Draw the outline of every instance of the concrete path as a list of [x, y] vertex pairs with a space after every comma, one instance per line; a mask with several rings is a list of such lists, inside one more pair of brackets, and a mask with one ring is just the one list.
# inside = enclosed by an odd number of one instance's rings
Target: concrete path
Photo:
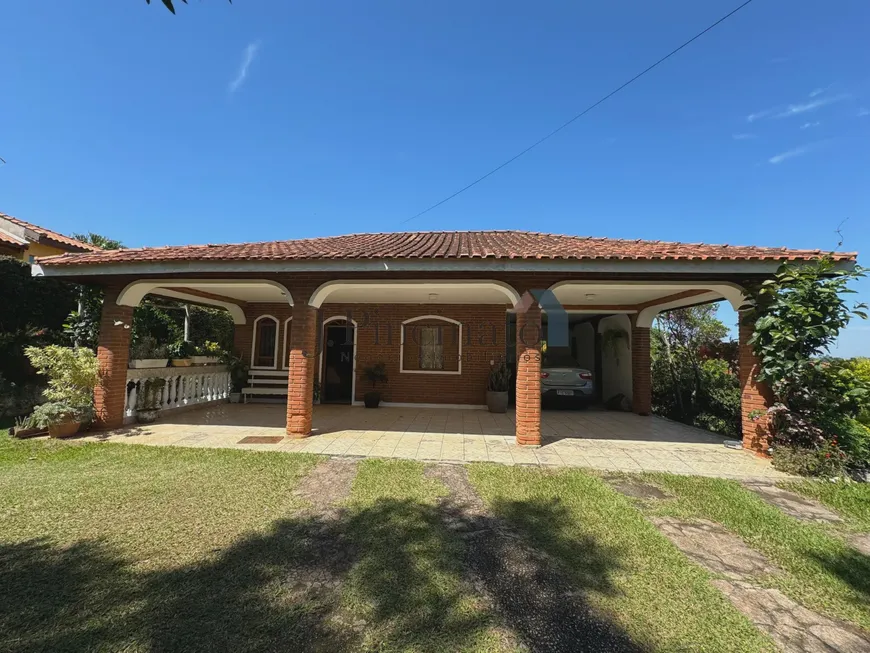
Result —
[[[315, 434], [302, 440], [284, 439], [285, 407], [265, 404], [223, 405], [163, 417], [159, 422], [149, 425], [134, 425], [118, 431], [88, 437], [83, 439], [163, 446], [226, 448], [309, 453], [339, 456], [397, 458], [431, 462], [492, 462], [513, 465], [576, 467], [625, 472], [665, 472], [746, 480], [774, 481], [788, 477], [772, 468], [769, 462], [750, 453], [725, 448], [721, 436], [656, 417], [642, 417], [627, 413], [596, 411], [545, 411], [543, 418], [544, 443], [539, 449], [516, 446], [512, 414], [494, 415], [482, 410], [383, 407], [376, 410], [345, 406], [317, 406], [314, 418]], [[269, 438], [273, 443], [240, 442], [246, 438]]]

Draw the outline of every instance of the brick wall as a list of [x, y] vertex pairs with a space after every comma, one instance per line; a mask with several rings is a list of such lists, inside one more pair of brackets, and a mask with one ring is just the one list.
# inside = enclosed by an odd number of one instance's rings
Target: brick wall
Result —
[[123, 423], [130, 341], [132, 333], [132, 322], [133, 308], [116, 304], [119, 288], [108, 288], [105, 293], [100, 325], [100, 333], [97, 354], [100, 372], [100, 382], [94, 391], [95, 405], [95, 424], [97, 428], [108, 429], [119, 428]]
[[541, 395], [540, 391], [542, 355], [541, 348], [541, 309], [536, 303], [523, 310], [518, 310], [517, 318], [516, 405], [516, 442], [521, 445], [541, 445]]
[[640, 415], [651, 415], [651, 396], [652, 392], [651, 383], [650, 329], [632, 326], [631, 337], [632, 383], [632, 411]]
[[[358, 324], [357, 333], [355, 400], [360, 402], [371, 386], [362, 373], [366, 366], [381, 362], [385, 363], [388, 382], [380, 388], [383, 401], [401, 403], [485, 404], [485, 395], [491, 360], [502, 358], [505, 353], [506, 306], [493, 305], [327, 304], [320, 310], [319, 325], [329, 318], [346, 316], [348, 311]], [[415, 373], [400, 373], [401, 324], [406, 320], [425, 315], [437, 315], [456, 320], [462, 324], [461, 374]], [[284, 360], [285, 319], [292, 315], [292, 306], [280, 304], [249, 304], [246, 308], [247, 325], [236, 326], [236, 347], [242, 350], [245, 361], [250, 361], [252, 331], [251, 326], [256, 317], [267, 314], [279, 319], [281, 326], [279, 337], [279, 357]], [[428, 321], [412, 323], [444, 326], [444, 346], [445, 368], [458, 368], [459, 347], [447, 321]], [[409, 370], [417, 367], [417, 346], [409, 341], [405, 348]], [[321, 355], [315, 361], [315, 379], [320, 377]], [[287, 325], [291, 340], [296, 320]]]
[[741, 315], [739, 329], [739, 374], [741, 394], [742, 439], [744, 448], [765, 455], [769, 446], [769, 434], [766, 411], [773, 401], [772, 392], [766, 384], [755, 379], [760, 365], [752, 347], [748, 342], [754, 331], [754, 324], [744, 324], [744, 315]]

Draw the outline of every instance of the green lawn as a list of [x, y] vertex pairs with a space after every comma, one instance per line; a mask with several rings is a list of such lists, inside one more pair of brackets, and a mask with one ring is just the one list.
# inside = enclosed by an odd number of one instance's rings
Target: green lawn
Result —
[[[788, 571], [778, 586], [806, 603], [866, 626], [868, 609], [861, 602], [860, 572], [841, 568], [847, 554], [837, 533], [780, 516], [732, 483], [657, 475], [651, 480], [677, 495], [677, 500], [637, 506], [590, 473], [483, 465], [469, 467], [469, 478], [493, 515], [457, 528], [444, 485], [426, 476], [423, 465], [409, 461], [361, 461], [349, 497], [326, 515], [310, 509], [292, 491], [321, 459], [315, 456], [237, 451], [0, 439], [0, 650], [21, 651], [420, 651], [517, 651], [571, 620], [584, 627], [576, 641], [594, 651], [598, 631], [610, 629], [637, 650], [771, 651], [771, 644], [709, 582], [709, 575], [686, 558], [646, 520], [642, 511], [703, 516], [723, 522]], [[517, 536], [543, 554], [516, 561]], [[578, 602], [590, 611], [580, 620], [563, 611]], [[551, 584], [558, 591], [550, 597], [532, 595]], [[854, 506], [860, 516], [859, 500], [824, 498]]]
[[[842, 527], [804, 522], [789, 517], [734, 481], [655, 474], [649, 474], [646, 479], [675, 494], [676, 500], [657, 503], [649, 513], [688, 518], [705, 518], [722, 524], [787, 572], [768, 576], [762, 584], [777, 588], [807, 607], [850, 622], [870, 630], [870, 559], [847, 545]], [[805, 494], [818, 496], [837, 509], [851, 506], [843, 512], [848, 527], [859, 528], [866, 517], [866, 505], [860, 506], [862, 496], [867, 497], [867, 489], [851, 490], [854, 486], [828, 483], [829, 489], [816, 482], [807, 482], [791, 488], [802, 488]]]
[[870, 483], [850, 483], [802, 480], [780, 484], [785, 488], [822, 502], [845, 518], [849, 527], [862, 532], [870, 532]]

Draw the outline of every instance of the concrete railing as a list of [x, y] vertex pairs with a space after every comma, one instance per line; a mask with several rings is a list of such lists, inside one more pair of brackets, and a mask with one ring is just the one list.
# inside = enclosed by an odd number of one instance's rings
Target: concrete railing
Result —
[[160, 412], [172, 411], [194, 406], [226, 400], [229, 396], [230, 388], [230, 375], [227, 368], [221, 365], [207, 365], [194, 367], [171, 367], [152, 369], [128, 369], [127, 374], [127, 390], [124, 414], [126, 424], [135, 421], [137, 403], [140, 393], [144, 390], [146, 380], [161, 378], [166, 380], [156, 406]]

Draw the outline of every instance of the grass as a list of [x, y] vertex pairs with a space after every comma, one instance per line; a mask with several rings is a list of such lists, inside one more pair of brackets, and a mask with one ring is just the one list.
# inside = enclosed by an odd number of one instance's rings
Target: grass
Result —
[[[675, 500], [657, 503], [650, 513], [685, 518], [705, 518], [719, 523], [740, 536], [753, 548], [761, 552], [785, 572], [758, 579], [760, 584], [779, 589], [803, 605], [870, 630], [870, 559], [849, 547], [837, 527], [799, 521], [785, 514], [736, 482], [719, 479], [651, 474], [644, 477], [677, 496]], [[800, 487], [807, 493], [816, 492], [834, 507], [859, 516], [866, 515], [866, 508], [859, 505], [867, 490], [853, 491], [845, 484], [838, 486], [841, 493], [836, 499], [836, 486], [822, 490], [820, 484], [802, 483]]]
[[852, 529], [863, 532], [870, 532], [870, 483], [847, 483], [839, 482], [802, 480], [793, 482], [781, 483], [782, 487], [819, 501], [840, 514]]
[[534, 469], [481, 464], [471, 467], [470, 478], [495, 515], [505, 520], [537, 546], [560, 562], [578, 586], [584, 589], [593, 605], [610, 616], [636, 641], [646, 649], [666, 651], [689, 650], [729, 651], [740, 650], [773, 650], [772, 644], [762, 635], [708, 582], [709, 576], [685, 557], [646, 520], [630, 501], [613, 490], [597, 477], [578, 470], [566, 470], [550, 473]]
[[[808, 606], [868, 627], [868, 560], [845, 547], [842, 528], [801, 524], [732, 482], [655, 474], [644, 477], [674, 494], [676, 499], [638, 505], [614, 491], [597, 476], [577, 470], [550, 471], [482, 464], [469, 467], [469, 478], [493, 514], [473, 523], [469, 534], [455, 528], [463, 509], [442, 501], [448, 490], [415, 461], [360, 461], [350, 495], [326, 514], [312, 510], [292, 491], [322, 458], [315, 456], [240, 451], [68, 443], [45, 439], [20, 441], [0, 436], [0, 649], [26, 652], [100, 650], [153, 651], [326, 651], [513, 652], [560, 627], [564, 616], [586, 625], [576, 646], [596, 650], [591, 632], [602, 623], [610, 624], [641, 650], [769, 651], [772, 645], [709, 582], [710, 576], [671, 545], [645, 517], [644, 513], [709, 518], [724, 524], [778, 564], [785, 573], [764, 579]], [[802, 483], [798, 491], [818, 497], [848, 517], [850, 531], [867, 524], [865, 489]], [[498, 527], [506, 522], [542, 555], [512, 556], [520, 544]], [[592, 611], [580, 619], [557, 608], [577, 597]], [[540, 598], [551, 585], [558, 594]], [[568, 578], [567, 588], [550, 582]]]

